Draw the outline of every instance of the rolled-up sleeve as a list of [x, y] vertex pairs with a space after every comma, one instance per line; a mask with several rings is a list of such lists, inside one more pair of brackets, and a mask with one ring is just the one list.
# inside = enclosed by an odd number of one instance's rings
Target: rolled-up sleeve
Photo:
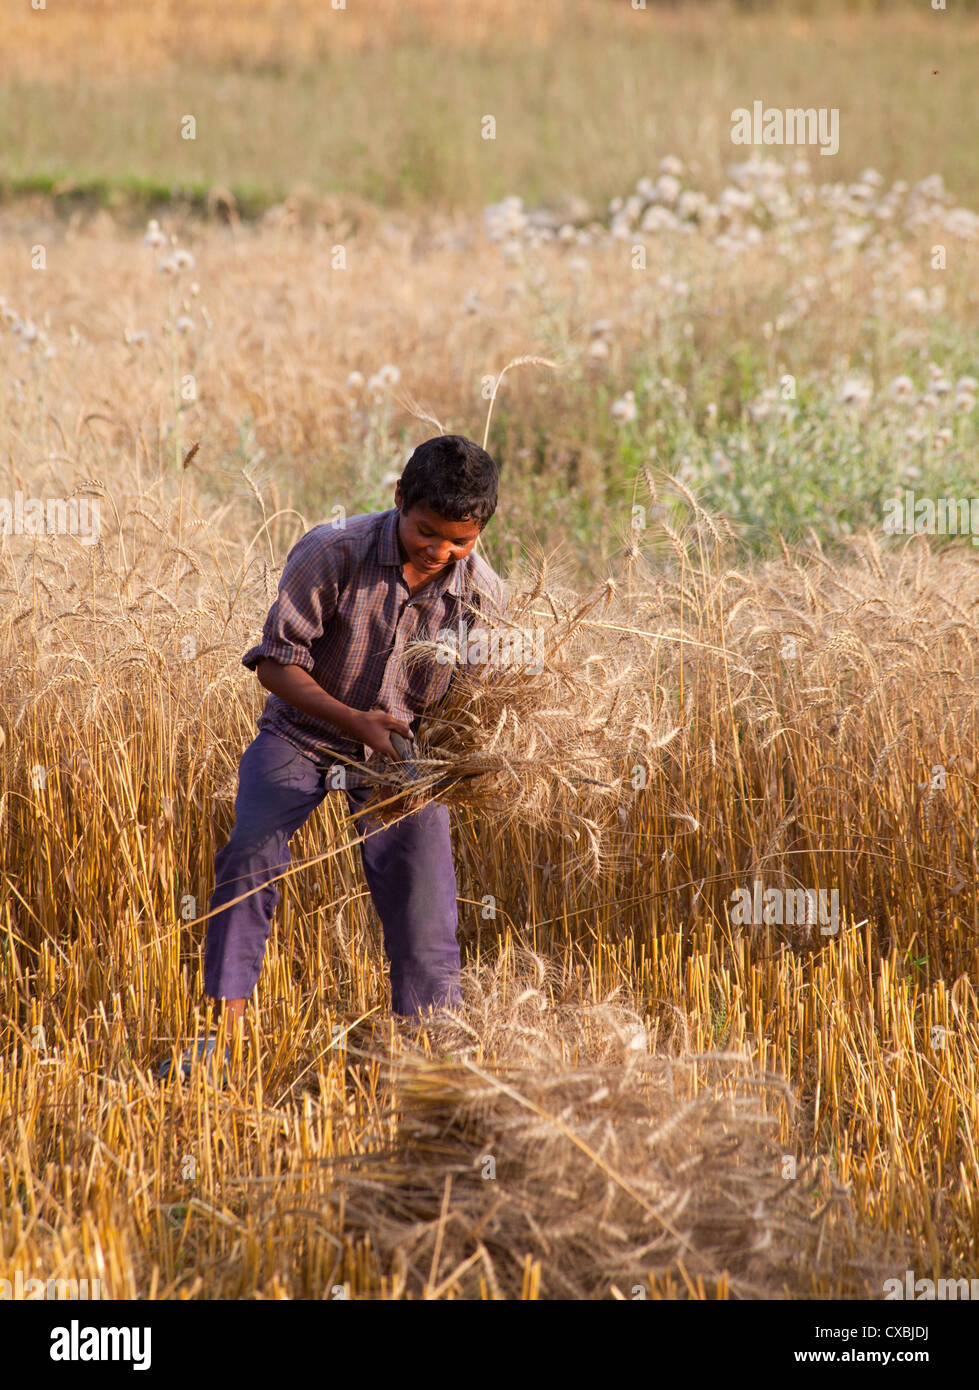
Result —
[[311, 672], [315, 664], [310, 645], [320, 637], [336, 611], [339, 580], [339, 549], [330, 545], [324, 534], [328, 527], [316, 527], [299, 540], [288, 555], [279, 584], [277, 597], [266, 617], [260, 642], [248, 650], [241, 659], [244, 666], [253, 672], [262, 660], [269, 659], [283, 665], [298, 665]]

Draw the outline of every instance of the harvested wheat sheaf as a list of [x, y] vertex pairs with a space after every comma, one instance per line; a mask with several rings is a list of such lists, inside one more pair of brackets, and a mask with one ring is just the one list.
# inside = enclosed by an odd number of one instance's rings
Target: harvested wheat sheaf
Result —
[[787, 1179], [783, 1152], [776, 1141], [780, 1111], [793, 1112], [793, 1095], [782, 1079], [738, 1053], [652, 1053], [637, 1002], [619, 990], [589, 1007], [569, 998], [555, 967], [529, 950], [464, 972], [465, 1006], [436, 1028], [442, 1061], [411, 1047], [390, 1057], [374, 1056], [389, 1076], [400, 1125], [396, 1151], [355, 1160], [352, 1170], [339, 1172], [337, 1194], [346, 1234], [369, 1239], [381, 1274], [400, 1296], [519, 1298], [537, 1260], [540, 1297], [582, 1299], [649, 1296], [665, 1278], [677, 1281], [679, 1295], [761, 1298], [811, 1295], [821, 1275], [842, 1276], [851, 1296], [867, 1296], [889, 1263], [861, 1231], [858, 1263], [848, 1194], [820, 1166], [800, 1161], [793, 1180]]
[[[637, 767], [648, 776], [654, 757], [680, 734], [680, 726], [671, 720], [664, 696], [649, 689], [646, 667], [647, 645], [623, 639], [610, 620], [603, 651], [595, 651], [594, 622], [585, 627], [589, 615], [608, 614], [615, 620], [616, 581], [585, 597], [564, 589], [544, 589], [540, 572], [535, 587], [514, 594], [503, 617], [486, 615], [481, 621], [484, 648], [504, 655], [503, 661], [457, 662], [447, 701], [423, 722], [411, 776], [394, 768], [374, 794], [370, 808], [380, 821], [395, 819], [423, 802], [434, 790], [445, 803], [475, 806], [505, 823], [538, 826], [561, 821], [567, 838], [579, 845], [581, 867], [597, 872], [607, 851], [608, 834]], [[453, 653], [437, 642], [415, 642], [406, 652], [406, 665], [444, 660]]]

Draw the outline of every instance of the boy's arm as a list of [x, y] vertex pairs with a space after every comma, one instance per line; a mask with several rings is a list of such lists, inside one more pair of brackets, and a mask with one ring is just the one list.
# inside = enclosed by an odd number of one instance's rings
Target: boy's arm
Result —
[[301, 665], [282, 665], [270, 658], [262, 658], [255, 668], [260, 683], [273, 694], [306, 713], [331, 723], [352, 738], [364, 744], [386, 758], [397, 759], [398, 755], [389, 740], [392, 729], [407, 739], [412, 736], [408, 723], [382, 710], [358, 711], [333, 698]]
[[316, 527], [299, 539], [289, 552], [279, 582], [277, 598], [267, 613], [260, 642], [248, 650], [242, 658], [242, 664], [255, 672], [261, 661], [268, 659], [281, 665], [294, 665], [311, 673], [314, 663], [310, 645], [322, 635], [335, 614], [344, 560], [338, 546], [324, 539], [325, 527]]

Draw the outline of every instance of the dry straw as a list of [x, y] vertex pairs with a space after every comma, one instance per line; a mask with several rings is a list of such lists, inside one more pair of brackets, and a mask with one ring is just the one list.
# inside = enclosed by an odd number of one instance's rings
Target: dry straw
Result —
[[465, 1003], [459, 1015], [436, 1026], [439, 1061], [413, 1047], [374, 1059], [385, 1070], [399, 1124], [394, 1149], [337, 1165], [337, 1201], [348, 1236], [369, 1238], [380, 1278], [394, 1296], [521, 1298], [532, 1280], [536, 1298], [635, 1298], [664, 1292], [669, 1276], [680, 1282], [680, 1296], [742, 1298], [808, 1296], [831, 1271], [851, 1296], [867, 1296], [890, 1266], [879, 1243], [854, 1263], [854, 1224], [851, 1197], [820, 1164], [801, 1162], [791, 1176], [777, 1138], [779, 1111], [793, 1112], [793, 1096], [781, 1077], [764, 1073], [746, 1053], [653, 1052], [641, 1012], [623, 987], [590, 1005], [570, 996], [559, 967], [532, 952], [516, 952], [464, 974]]
[[[155, 1088], [150, 1069], [197, 1033], [206, 899], [215, 853], [230, 827], [236, 762], [253, 733], [258, 693], [238, 663], [267, 604], [269, 522], [235, 544], [179, 515], [138, 492], [114, 497], [121, 523], [97, 552], [41, 536], [27, 561], [0, 550], [3, 738], [0, 807], [5, 853], [0, 929], [2, 1253], [15, 1267], [105, 1276], [108, 1296], [319, 1296], [343, 1282], [354, 1295], [631, 1296], [634, 1283], [678, 1297], [879, 1291], [880, 1250], [907, 1235], [918, 1270], [950, 1276], [968, 1268], [978, 1235], [975, 855], [979, 565], [971, 547], [932, 550], [923, 537], [889, 550], [861, 537], [831, 558], [810, 546], [758, 563], [728, 552], [724, 527], [671, 500], [663, 549], [639, 544], [614, 563], [609, 582], [578, 593], [547, 568], [509, 577], [513, 605], [499, 622], [544, 633], [542, 668], [466, 665], [448, 701], [420, 729], [421, 788], [453, 803], [462, 938], [470, 967], [466, 1016], [442, 1033], [442, 1061], [379, 1047], [354, 1021], [386, 1028], [384, 963], [350, 828], [334, 799], [297, 835], [251, 1026], [247, 1068], [226, 1095]], [[729, 896], [759, 875], [767, 885], [840, 888], [840, 933], [823, 940], [798, 924], [733, 924]], [[546, 956], [559, 979], [530, 962], [497, 975], [497, 963], [524, 942]], [[390, 802], [400, 816], [417, 791], [401, 785]], [[782, 1177], [783, 1155], [795, 1156], [803, 1182]], [[482, 1156], [496, 1156], [496, 1180], [481, 1177]], [[198, 1164], [193, 1186], [181, 1171], [188, 1153]]]

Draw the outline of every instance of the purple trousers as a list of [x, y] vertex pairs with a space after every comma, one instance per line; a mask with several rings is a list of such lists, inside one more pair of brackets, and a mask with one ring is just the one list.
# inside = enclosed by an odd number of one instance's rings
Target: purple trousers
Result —
[[[329, 793], [330, 766], [318, 764], [278, 736], [263, 729], [245, 751], [240, 762], [234, 826], [229, 842], [215, 855], [215, 889], [211, 899], [205, 946], [205, 991], [213, 998], [249, 998], [258, 980], [276, 906], [280, 898], [279, 884], [266, 882], [290, 866], [289, 840]], [[429, 1007], [453, 1007], [461, 1002], [456, 885], [447, 808], [433, 802], [383, 831], [362, 818], [354, 823], [362, 835], [361, 856], [367, 883], [382, 926], [385, 951], [389, 960], [393, 1011], [407, 1016]], [[351, 813], [360, 809], [369, 797], [369, 789], [352, 786], [345, 792]], [[239, 903], [221, 910], [223, 904], [262, 884], [266, 885]], [[347, 767], [352, 783], [358, 772]]]

